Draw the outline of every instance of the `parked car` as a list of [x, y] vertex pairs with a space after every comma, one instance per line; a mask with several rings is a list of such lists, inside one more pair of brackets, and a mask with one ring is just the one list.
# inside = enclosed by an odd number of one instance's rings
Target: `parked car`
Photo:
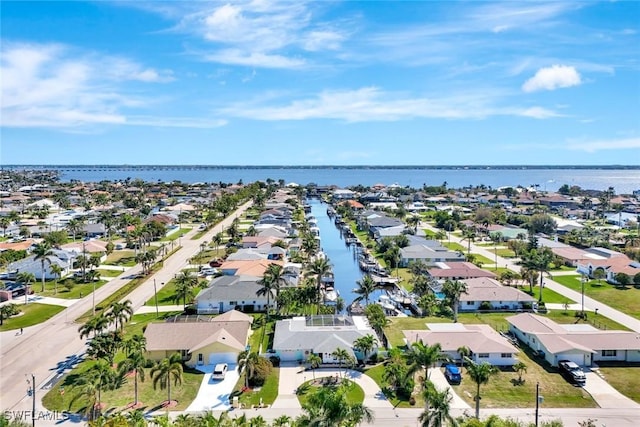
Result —
[[221, 363], [223, 364], [216, 364], [213, 371], [212, 378], [212, 379], [217, 380], [222, 380], [224, 379], [228, 369], [228, 365], [225, 363]]
[[462, 379], [461, 372], [460, 368], [452, 364], [446, 364], [445, 367], [444, 374], [449, 383], [454, 384], [460, 384], [460, 383]]
[[569, 381], [576, 384], [580, 385], [584, 385], [586, 382], [586, 377], [582, 369], [574, 362], [567, 360], [561, 360], [558, 364], [559, 370], [562, 375]]
[[206, 268], [202, 268], [199, 273], [199, 275], [203, 277], [206, 276], [215, 275], [218, 273], [218, 269], [214, 268], [210, 268], [208, 267]]

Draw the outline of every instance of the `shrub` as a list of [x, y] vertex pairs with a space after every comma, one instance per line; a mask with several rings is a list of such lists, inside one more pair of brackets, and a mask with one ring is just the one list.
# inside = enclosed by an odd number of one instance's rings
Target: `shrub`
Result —
[[409, 399], [409, 403], [412, 407], [413, 406], [416, 404], [416, 400], [415, 397], [411, 396]]
[[260, 357], [254, 369], [253, 375], [249, 379], [249, 384], [252, 386], [262, 386], [271, 372], [272, 368], [272, 363], [267, 359], [263, 357]]
[[479, 309], [482, 310], [492, 310], [493, 308], [493, 307], [490, 302], [486, 301], [484, 301], [480, 304]]

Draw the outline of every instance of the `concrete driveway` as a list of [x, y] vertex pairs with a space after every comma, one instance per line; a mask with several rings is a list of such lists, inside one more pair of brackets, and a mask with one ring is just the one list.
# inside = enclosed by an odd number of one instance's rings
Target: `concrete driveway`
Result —
[[229, 364], [228, 370], [224, 380], [211, 380], [214, 365], [208, 365], [198, 366], [197, 369], [205, 373], [205, 374], [196, 397], [186, 410], [187, 412], [204, 411], [220, 411], [229, 410], [231, 407], [229, 400], [232, 392], [239, 379], [239, 374], [236, 364]]
[[469, 409], [472, 407], [464, 401], [460, 396], [458, 396], [449, 383], [443, 373], [442, 369], [438, 367], [429, 369], [429, 378], [433, 383], [437, 390], [441, 391], [448, 390], [452, 398], [451, 403], [451, 408], [456, 409]]
[[586, 382], [583, 388], [587, 391], [601, 408], [633, 408], [640, 409], [640, 404], [637, 403], [623, 395], [608, 383], [605, 379], [601, 377], [597, 368], [590, 369], [585, 367]]

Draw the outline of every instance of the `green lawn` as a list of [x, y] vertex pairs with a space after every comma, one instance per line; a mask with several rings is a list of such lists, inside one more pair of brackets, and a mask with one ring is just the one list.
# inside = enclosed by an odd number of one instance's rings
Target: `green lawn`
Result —
[[30, 303], [26, 305], [20, 304], [21, 314], [9, 319], [5, 319], [2, 326], [0, 326], [0, 331], [6, 331], [13, 330], [35, 325], [43, 322], [49, 319], [65, 309], [65, 307], [53, 305], [33, 303]]
[[[574, 302], [566, 297], [546, 287], [542, 290], [543, 298], [544, 303], [563, 303], [567, 301]], [[532, 296], [537, 299], [539, 299], [540, 291], [540, 286], [533, 286], [533, 292]], [[528, 293], [529, 291], [529, 286], [525, 286], [520, 289]]]
[[[157, 296], [158, 304], [159, 306], [168, 305], [177, 305], [182, 304], [182, 301], [178, 302], [174, 301], [175, 289], [175, 280], [171, 280], [163, 286], [158, 282], [156, 285], [158, 289]], [[147, 306], [155, 306], [155, 298], [151, 297], [145, 304]], [[197, 295], [198, 290], [194, 291]]]
[[635, 364], [634, 366], [614, 365], [609, 366], [600, 366], [600, 371], [604, 376], [607, 382], [623, 394], [638, 403], [640, 403], [640, 364]]
[[97, 269], [97, 273], [98, 271], [102, 277], [116, 277], [120, 275], [125, 271], [123, 270], [122, 270], [102, 269]]
[[[38, 292], [41, 288], [39, 283], [33, 285], [33, 288], [38, 296], [51, 297], [66, 299], [76, 299], [84, 297], [92, 293], [94, 289], [94, 284], [96, 290], [105, 285], [108, 281], [100, 280], [95, 282], [83, 283], [81, 279], [77, 279], [69, 277], [58, 282], [57, 287], [57, 293], [55, 293], [54, 281], [45, 282], [45, 292]], [[72, 286], [70, 289], [66, 289], [65, 284]]]
[[258, 389], [250, 389], [243, 392], [245, 381], [245, 375], [243, 372], [241, 375], [232, 394], [239, 396], [239, 402], [246, 408], [259, 405], [261, 401], [266, 405], [272, 405], [278, 395], [279, 373], [279, 368], [273, 368], [270, 375], [267, 378], [263, 386]]
[[465, 254], [467, 250], [467, 247], [455, 242], [443, 242], [443, 246], [453, 251], [463, 251]]
[[479, 254], [471, 252], [471, 253], [474, 257], [474, 263], [481, 262], [479, 263], [486, 264], [495, 264], [495, 259], [493, 259], [493, 260]]
[[[506, 248], [500, 248], [496, 250], [499, 257], [508, 258], [515, 258], [516, 256], [515, 252], [513, 250]], [[495, 252], [492, 248], [491, 251], [492, 252], [496, 253]]]
[[185, 234], [192, 230], [192, 228], [188, 228], [184, 227], [183, 228], [179, 228], [175, 230], [175, 231], [164, 237], [159, 240], [164, 242], [168, 241], [174, 241], [181, 237]]
[[[326, 387], [322, 381], [329, 379], [325, 377], [326, 378], [318, 378], [315, 380], [307, 381], [300, 386], [301, 391], [297, 396], [300, 403], [302, 405], [306, 404], [309, 396], [314, 393], [322, 387]], [[364, 391], [357, 383], [349, 381], [349, 387], [346, 396], [348, 402], [353, 404], [356, 403], [362, 403], [364, 400]]]
[[135, 258], [135, 251], [129, 250], [121, 250], [119, 251], [115, 251], [110, 254], [105, 261], [104, 264], [109, 265], [113, 265], [128, 266], [128, 267], [136, 265]]
[[[379, 364], [379, 365], [366, 369], [365, 374], [373, 379], [380, 388], [384, 390], [387, 386], [383, 380], [384, 368], [384, 364]], [[409, 404], [408, 400], [401, 400], [393, 396], [387, 396], [390, 402], [394, 407], [403, 408], [420, 407], [424, 406], [424, 402], [422, 400], [421, 394], [414, 396], [416, 399], [416, 404], [413, 406]]]
[[[604, 281], [591, 280], [585, 283], [584, 290], [586, 295], [607, 305], [615, 309], [637, 318], [640, 318], [640, 290], [631, 286], [623, 288], [608, 284]], [[581, 292], [581, 284], [579, 275], [573, 275], [569, 276], [555, 276], [553, 280], [565, 286], [578, 292]]]

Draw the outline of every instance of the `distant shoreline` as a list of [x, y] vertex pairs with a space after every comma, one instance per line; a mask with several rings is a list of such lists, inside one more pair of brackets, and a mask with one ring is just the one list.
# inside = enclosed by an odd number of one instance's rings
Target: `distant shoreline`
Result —
[[357, 170], [463, 170], [591, 170], [640, 170], [640, 165], [140, 165], [116, 164], [101, 165], [97, 164], [69, 165], [24, 165], [13, 164], [9, 165], [0, 165], [0, 169], [38, 169], [45, 170], [50, 169], [54, 170], [79, 169], [130, 169], [135, 170], [176, 169], [273, 169], [334, 169]]

